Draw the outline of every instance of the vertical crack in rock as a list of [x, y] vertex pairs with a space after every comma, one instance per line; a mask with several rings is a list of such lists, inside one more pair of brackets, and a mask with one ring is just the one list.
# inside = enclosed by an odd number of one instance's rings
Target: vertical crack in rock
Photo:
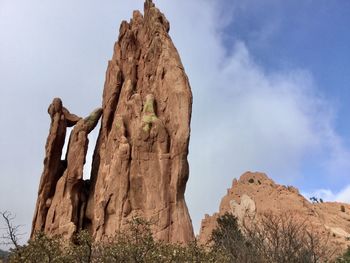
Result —
[[[95, 111], [89, 117], [78, 121], [57, 110], [57, 124], [62, 122], [59, 135], [56, 135], [52, 124], [48, 141], [55, 139], [59, 141], [55, 154], [54, 166], [45, 163], [40, 189], [45, 185], [47, 189], [44, 195], [39, 189], [37, 209], [33, 224], [33, 231], [42, 230], [51, 234], [62, 234], [68, 237], [81, 228], [88, 229], [97, 241], [114, 235], [125, 228], [129, 220], [136, 216], [150, 221], [155, 238], [169, 242], [187, 243], [194, 240], [192, 224], [184, 198], [184, 194], [189, 173], [187, 160], [192, 102], [192, 95], [189, 83], [178, 53], [169, 35], [169, 22], [150, 0], [144, 3], [144, 15], [135, 10], [130, 22], [123, 21], [120, 27], [118, 40], [114, 47], [114, 54], [108, 65], [103, 93], [102, 110]], [[87, 135], [96, 124], [102, 113], [102, 120], [98, 138], [94, 152], [91, 175], [91, 182], [84, 182], [82, 174], [87, 148]], [[61, 171], [59, 167], [66, 127], [76, 123], [70, 137], [66, 168]], [[47, 158], [53, 155], [47, 145]]]

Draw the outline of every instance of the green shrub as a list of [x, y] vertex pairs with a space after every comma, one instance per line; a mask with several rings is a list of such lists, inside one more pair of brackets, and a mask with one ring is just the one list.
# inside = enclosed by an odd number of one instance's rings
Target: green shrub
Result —
[[218, 226], [212, 233], [211, 241], [212, 243], [212, 249], [218, 254], [223, 254], [226, 258], [226, 262], [264, 262], [258, 254], [255, 248], [243, 234], [239, 227], [236, 216], [235, 218], [231, 213], [226, 213], [217, 219]]
[[350, 247], [348, 247], [347, 251], [341, 256], [337, 258], [336, 263], [350, 263]]
[[147, 221], [139, 218], [134, 218], [129, 222], [127, 230], [119, 233], [111, 240], [104, 242], [94, 242], [88, 231], [81, 231], [74, 236], [71, 241], [67, 241], [58, 236], [53, 237], [49, 237], [42, 233], [38, 233], [27, 245], [21, 247], [17, 250], [11, 250], [10, 262], [31, 263], [44, 263], [48, 262], [57, 263], [118, 263], [149, 263], [158, 262], [163, 263], [204, 262], [221, 263], [228, 262], [223, 255], [201, 246], [194, 242], [186, 246], [178, 244], [166, 244], [165, 242], [157, 241], [153, 238], [150, 225]]
[[[255, 224], [239, 226], [236, 218], [232, 215], [227, 213], [217, 219], [217, 228], [213, 231], [210, 243], [205, 248], [196, 242], [187, 245], [171, 244], [155, 240], [152, 235], [151, 226], [148, 222], [140, 218], [134, 218], [129, 222], [127, 230], [120, 232], [112, 239], [104, 242], [94, 242], [88, 231], [80, 231], [69, 242], [59, 236], [49, 237], [42, 233], [39, 233], [25, 245], [12, 250], [9, 257], [9, 262], [37, 263], [115, 263], [119, 262], [128, 263], [151, 263], [155, 262], [164, 263], [200, 263], [204, 262], [213, 263], [265, 263], [294, 263], [306, 263], [329, 262], [331, 257], [325, 240], [307, 228], [304, 222], [297, 223], [291, 215], [274, 215], [270, 214], [263, 217], [259, 224]], [[350, 251], [338, 259], [338, 263], [350, 262]]]
[[53, 238], [47, 236], [43, 233], [37, 233], [33, 239], [28, 241], [28, 244], [17, 249], [12, 250], [9, 257], [9, 262], [21, 262], [40, 263], [63, 262], [63, 254], [61, 244], [62, 246], [62, 239], [59, 237], [51, 237]]

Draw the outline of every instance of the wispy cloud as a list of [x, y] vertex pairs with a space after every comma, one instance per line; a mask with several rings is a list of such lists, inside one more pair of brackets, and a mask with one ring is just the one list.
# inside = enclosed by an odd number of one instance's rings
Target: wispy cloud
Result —
[[[344, 145], [341, 138], [336, 131], [334, 123], [335, 109], [326, 99], [315, 83], [312, 73], [306, 69], [301, 68], [274, 70], [265, 67], [257, 62], [244, 41], [235, 36], [236, 40], [228, 51], [221, 34], [227, 24], [227, 17], [223, 22], [218, 19], [221, 10], [219, 5], [204, 0], [204, 5], [192, 15], [193, 8], [182, 9], [183, 16], [179, 19], [172, 8], [167, 9], [174, 29], [172, 33], [190, 78], [194, 95], [194, 105], [190, 154], [191, 174], [187, 192], [187, 197], [194, 224], [197, 230], [204, 211], [209, 213], [217, 211], [220, 198], [225, 194], [225, 188], [231, 186], [231, 180], [248, 170], [265, 172], [281, 183], [292, 184], [302, 177], [306, 181], [316, 181], [322, 179], [318, 174], [304, 174], [303, 166], [316, 166], [307, 169], [321, 170], [330, 179], [336, 170], [338, 177], [344, 179], [347, 172], [346, 167], [350, 164], [349, 151]], [[306, 164], [309, 158], [316, 158], [317, 162]], [[185, 6], [195, 8], [198, 3], [194, 2]], [[196, 32], [196, 37], [184, 38], [193, 32]]]

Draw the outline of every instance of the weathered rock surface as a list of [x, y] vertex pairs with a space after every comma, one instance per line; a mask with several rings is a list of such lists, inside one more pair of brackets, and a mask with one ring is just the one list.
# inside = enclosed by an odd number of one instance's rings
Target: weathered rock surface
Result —
[[130, 23], [122, 22], [118, 41], [115, 46], [113, 57], [108, 66], [103, 97], [103, 115], [100, 133], [94, 155], [92, 177], [92, 189], [87, 208], [87, 226], [98, 241], [105, 236], [112, 236], [117, 231], [124, 228], [128, 220], [135, 216], [139, 216], [151, 220], [155, 236], [159, 239], [171, 242], [188, 242], [194, 239], [191, 221], [184, 198], [184, 194], [189, 172], [187, 160], [192, 99], [189, 83], [178, 54], [168, 34], [169, 24], [164, 16], [150, 0], [145, 2], [144, 16], [136, 10]]
[[[239, 223], [244, 219], [255, 220], [257, 223], [260, 216], [267, 213], [279, 214], [290, 213], [291, 216], [296, 216], [308, 222], [320, 232], [330, 233], [330, 245], [343, 247], [345, 250], [350, 243], [349, 239], [350, 235], [350, 205], [335, 202], [311, 203], [302, 196], [295, 187], [278, 185], [264, 174], [247, 172], [241, 176], [239, 180], [234, 179], [231, 187], [221, 201], [219, 212], [211, 216], [206, 215], [202, 222], [199, 236], [198, 238], [200, 243], [205, 244], [209, 241], [212, 232], [216, 226], [216, 219], [227, 212], [231, 213], [237, 217]], [[345, 210], [341, 212], [341, 206], [344, 206]]]
[[59, 98], [55, 98], [48, 108], [48, 112], [51, 118], [51, 124], [48, 138], [46, 144], [46, 155], [44, 161], [44, 171], [43, 171], [39, 187], [38, 196], [32, 227], [32, 234], [36, 231], [43, 231], [45, 227], [46, 219], [49, 207], [47, 203], [54, 195], [57, 183], [66, 168], [66, 162], [61, 160], [62, 150], [64, 145], [67, 127], [71, 127], [81, 119], [75, 115], [69, 113], [69, 111], [63, 107], [62, 102]]
[[[102, 114], [102, 109], [96, 109], [88, 118], [83, 119], [71, 114], [63, 107], [60, 99], [56, 98], [50, 106], [48, 111], [51, 117], [51, 127], [46, 146], [46, 155], [44, 163], [44, 171], [42, 175], [36, 209], [33, 221], [32, 236], [35, 232], [42, 231], [51, 234], [60, 234], [69, 237], [80, 227], [81, 229], [87, 199], [86, 192], [86, 187], [83, 178], [83, 168], [88, 145], [88, 135], [96, 125]], [[61, 156], [66, 134], [66, 128], [75, 124], [70, 136], [66, 158], [65, 160], [61, 160]]]
[[59, 234], [69, 238], [79, 229], [82, 229], [88, 195], [88, 187], [87, 182], [83, 180], [83, 168], [85, 163], [85, 159], [88, 147], [88, 135], [95, 127], [102, 114], [102, 109], [97, 109], [86, 118], [78, 121], [71, 133], [67, 150], [67, 155], [66, 159], [67, 163], [67, 167], [62, 176], [57, 183], [54, 195], [51, 199], [47, 199], [46, 203], [49, 207], [46, 220], [44, 231], [54, 235]]
[[[187, 157], [190, 132], [192, 97], [190, 86], [178, 53], [168, 34], [169, 22], [150, 0], [146, 0], [144, 7], [144, 15], [135, 10], [131, 22], [122, 21], [119, 37], [114, 47], [114, 54], [108, 65], [103, 95], [102, 110], [97, 110], [87, 119], [80, 119], [69, 114], [60, 101], [54, 101], [49, 110], [52, 120], [46, 151], [45, 164], [40, 186], [36, 212], [33, 223], [33, 232], [42, 230], [50, 234], [62, 234], [69, 237], [79, 229], [88, 229], [96, 240], [102, 240], [125, 228], [129, 220], [136, 216], [150, 220], [155, 238], [169, 242], [186, 243], [194, 239], [192, 225], [184, 198], [184, 194], [189, 173]], [[102, 113], [101, 126], [93, 158], [91, 177], [91, 182], [84, 182], [83, 177], [83, 169], [88, 142], [87, 135], [96, 124]], [[74, 125], [65, 161], [60, 160], [67, 127]]]

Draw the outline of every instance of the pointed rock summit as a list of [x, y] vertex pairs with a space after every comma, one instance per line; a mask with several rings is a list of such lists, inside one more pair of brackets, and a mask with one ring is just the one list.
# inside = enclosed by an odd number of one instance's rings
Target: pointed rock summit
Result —
[[[83, 119], [69, 113], [58, 98], [50, 105], [51, 127], [46, 146], [46, 154], [32, 230], [32, 234], [38, 231], [44, 231], [49, 234], [62, 234], [68, 238], [79, 229], [87, 229], [97, 241], [113, 236], [120, 230], [125, 229], [129, 220], [135, 217], [141, 217], [150, 221], [153, 233], [157, 239], [172, 242], [188, 243], [194, 239], [192, 224], [184, 198], [189, 169], [187, 161], [192, 101], [191, 89], [178, 53], [169, 35], [169, 22], [150, 0], [144, 3], [144, 15], [135, 10], [130, 22], [123, 21], [120, 27], [119, 37], [114, 47], [114, 54], [108, 65], [103, 95], [102, 107]], [[96, 125], [101, 116], [101, 126], [93, 157], [91, 181], [83, 181], [83, 169], [88, 143], [87, 135]], [[66, 133], [66, 128], [74, 126], [69, 141], [66, 160], [60, 160]]]

